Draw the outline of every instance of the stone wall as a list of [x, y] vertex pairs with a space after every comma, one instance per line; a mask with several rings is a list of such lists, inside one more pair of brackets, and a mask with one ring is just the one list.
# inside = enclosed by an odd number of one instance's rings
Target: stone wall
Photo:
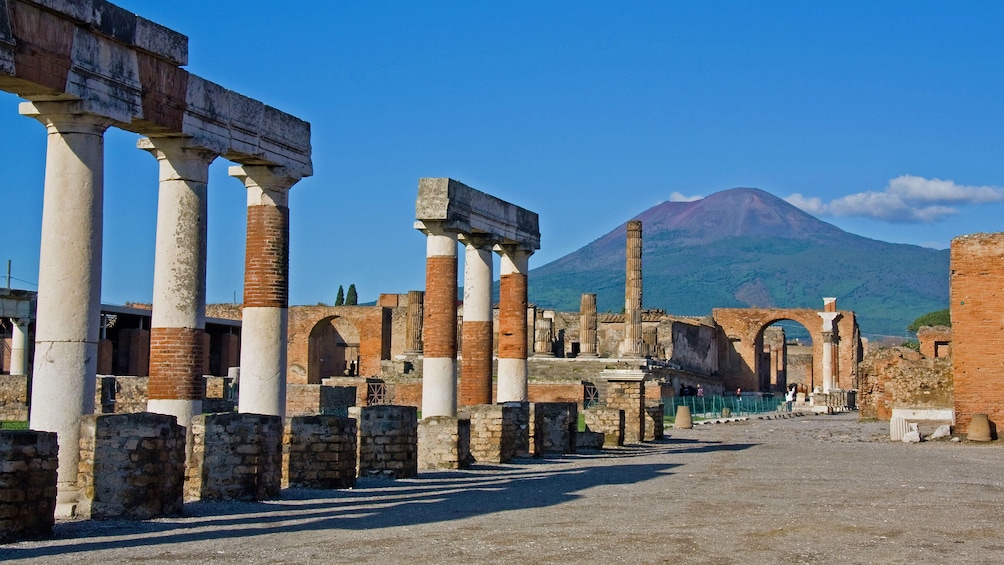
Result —
[[917, 330], [917, 335], [920, 346], [920, 352], [925, 356], [931, 358], [951, 357], [952, 328], [945, 326], [923, 326]]
[[7, 420], [24, 421], [28, 420], [27, 393], [27, 376], [14, 376], [5, 374], [0, 376], [0, 420]]
[[188, 440], [191, 450], [187, 465], [185, 488], [185, 499], [191, 501], [203, 499], [210, 500], [261, 500], [278, 497], [281, 486], [283, 427], [280, 417], [251, 414], [224, 413], [196, 415], [188, 431]]
[[534, 453], [538, 455], [575, 453], [578, 424], [578, 413], [577, 404], [573, 402], [536, 402], [531, 404], [530, 412], [532, 416], [531, 427], [534, 437], [530, 442], [536, 446]]
[[33, 431], [0, 431], [0, 544], [19, 540], [46, 538], [52, 535], [56, 502], [58, 451], [56, 433]]
[[660, 440], [664, 438], [664, 405], [660, 403], [656, 404], [650, 404], [645, 407], [645, 425], [644, 440], [649, 441]]
[[415, 476], [418, 468], [417, 447], [418, 440], [417, 411], [414, 407], [408, 406], [386, 405], [382, 406], [360, 406], [349, 408], [349, 415], [357, 420], [358, 429], [357, 450], [357, 477], [378, 476], [398, 478], [407, 478]]
[[447, 416], [434, 416], [421, 419], [418, 423], [418, 470], [460, 469], [469, 467], [471, 460], [470, 446], [471, 440], [471, 421], [465, 417], [460, 419]]
[[349, 407], [356, 405], [357, 397], [357, 386], [335, 386], [304, 384], [287, 384], [286, 411], [287, 417], [323, 414], [336, 415], [346, 415]]
[[344, 375], [344, 371], [358, 355], [356, 374], [362, 376], [378, 376], [382, 373], [381, 360], [390, 359], [393, 315], [390, 309], [377, 306], [294, 306], [289, 308], [288, 342], [287, 349], [287, 378], [289, 383], [306, 384], [319, 384], [327, 377]]
[[954, 389], [951, 360], [925, 357], [913, 350], [903, 347], [895, 347], [875, 350], [866, 355], [859, 367], [860, 386], [856, 399], [861, 418], [887, 420], [891, 418], [893, 409], [933, 409], [950, 408], [954, 406]]
[[335, 416], [299, 416], [288, 419], [284, 430], [282, 466], [282, 487], [324, 489], [339, 489], [352, 488], [355, 484], [358, 428], [354, 419]]
[[1001, 321], [1004, 315], [1004, 233], [979, 233], [954, 238], [951, 244], [950, 294], [952, 337], [952, 357], [954, 365], [954, 405], [959, 433], [966, 433], [973, 414], [980, 413], [988, 415], [990, 421], [1000, 429], [1004, 429], [1004, 380], [1000, 379], [1004, 370], [1004, 349], [1000, 346], [1003, 330]]
[[625, 415], [623, 410], [597, 406], [583, 410], [586, 431], [602, 433], [604, 437], [603, 447], [616, 447], [624, 445]]
[[508, 463], [515, 456], [520, 434], [526, 435], [528, 431], [526, 427], [520, 428], [521, 424], [526, 424], [521, 405], [513, 403], [502, 405], [474, 405], [463, 408], [470, 421], [470, 455], [473, 461], [479, 463]]
[[796, 384], [800, 392], [811, 392], [817, 384], [822, 385], [820, 373], [818, 384], [815, 380], [813, 369], [813, 346], [793, 345], [788, 344], [787, 347], [787, 384]]
[[77, 512], [80, 517], [94, 519], [134, 519], [141, 520], [182, 514], [183, 488], [185, 472], [186, 429], [178, 424], [174, 416], [149, 413], [108, 415], [85, 415], [81, 422], [79, 471], [77, 481], [81, 493]]
[[625, 415], [625, 443], [631, 443], [643, 442], [645, 438], [645, 397], [643, 381], [625, 381], [607, 380], [605, 387], [605, 401], [608, 408], [623, 410]]

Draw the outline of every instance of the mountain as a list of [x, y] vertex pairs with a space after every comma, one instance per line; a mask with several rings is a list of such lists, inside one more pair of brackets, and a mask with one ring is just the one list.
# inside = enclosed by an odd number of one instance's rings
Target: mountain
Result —
[[[818, 219], [775, 196], [755, 188], [733, 188], [693, 202], [664, 202], [632, 218], [643, 222], [643, 306], [681, 315], [707, 315], [716, 307], [822, 308], [822, 297], [836, 297], [838, 309], [855, 311], [863, 334], [903, 336], [906, 326], [921, 314], [948, 307], [949, 251], [879, 241], [851, 234]], [[624, 303], [626, 223], [577, 251], [531, 271], [529, 278], [530, 300], [541, 307], [576, 311], [582, 292], [596, 292], [598, 311], [622, 312]]]

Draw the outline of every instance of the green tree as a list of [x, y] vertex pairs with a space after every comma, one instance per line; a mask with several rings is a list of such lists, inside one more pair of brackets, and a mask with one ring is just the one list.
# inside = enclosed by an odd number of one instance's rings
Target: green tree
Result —
[[915, 332], [922, 326], [951, 326], [950, 309], [945, 309], [925, 314], [915, 319], [908, 327], [908, 331]]
[[341, 306], [345, 304], [344, 290], [342, 285], [339, 285], [334, 305], [337, 306]]
[[354, 284], [350, 284], [345, 299], [345, 305], [358, 305], [358, 298], [356, 289]]

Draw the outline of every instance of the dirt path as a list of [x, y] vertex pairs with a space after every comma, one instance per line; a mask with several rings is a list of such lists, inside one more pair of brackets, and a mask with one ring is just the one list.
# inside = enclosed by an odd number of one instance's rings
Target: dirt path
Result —
[[577, 455], [462, 472], [423, 474], [414, 481], [363, 481], [352, 491], [286, 491], [282, 500], [266, 503], [201, 503], [186, 505], [186, 518], [140, 522], [68, 522], [57, 524], [55, 540], [0, 546], [0, 561], [49, 563], [404, 563], [910, 563], [1004, 563], [1004, 445], [939, 442], [904, 444], [887, 440], [887, 423], [857, 423], [856, 413], [702, 426], [691, 430], [671, 430], [668, 440], [611, 452]]

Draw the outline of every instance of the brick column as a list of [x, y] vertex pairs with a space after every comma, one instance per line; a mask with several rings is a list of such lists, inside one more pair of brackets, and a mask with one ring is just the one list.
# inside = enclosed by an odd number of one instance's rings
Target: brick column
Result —
[[457, 350], [457, 234], [445, 231], [438, 223], [424, 222], [422, 230], [427, 236], [426, 283], [423, 325], [423, 369], [422, 416], [456, 416], [457, 398], [456, 394], [457, 382], [456, 360]]
[[35, 337], [35, 350], [30, 425], [33, 430], [57, 432], [59, 446], [58, 489], [61, 503], [75, 501], [75, 485], [78, 473], [80, 420], [83, 415], [93, 413], [99, 340], [103, 210], [103, 134], [113, 120], [84, 112], [80, 102], [24, 102], [19, 108], [21, 114], [37, 119], [46, 126], [48, 133], [44, 188]]
[[527, 362], [528, 345], [527, 286], [528, 258], [533, 252], [522, 249], [515, 245], [500, 245], [496, 247], [501, 256], [500, 281], [498, 371], [497, 402], [528, 401], [527, 379], [528, 375]]
[[207, 186], [209, 165], [217, 157], [215, 153], [193, 145], [185, 138], [145, 138], [138, 141], [138, 147], [151, 153], [159, 162], [160, 174], [152, 314], [150, 334], [149, 393], [147, 408], [149, 412], [176, 416], [179, 425], [188, 427], [193, 416], [201, 413], [205, 389], [203, 375], [209, 367], [203, 367], [204, 349], [206, 266]]
[[492, 400], [493, 311], [492, 306], [492, 243], [482, 238], [465, 236], [464, 306], [462, 327], [463, 343], [463, 353], [460, 386], [460, 405], [491, 404]]
[[21, 318], [11, 318], [12, 328], [10, 362], [9, 373], [13, 376], [22, 376], [28, 374], [27, 369], [28, 354], [27, 349], [27, 340], [29, 320]]
[[248, 190], [247, 231], [242, 327], [241, 357], [238, 412], [285, 417], [286, 359], [288, 316], [289, 221], [288, 191], [299, 178], [294, 176], [285, 168], [259, 165], [243, 165], [229, 168], [229, 174], [241, 180]]
[[579, 333], [580, 351], [579, 356], [586, 357], [595, 357], [598, 355], [597, 350], [597, 323], [596, 294], [592, 293], [583, 293], [581, 297], [580, 306], [580, 324]]
[[406, 324], [406, 354], [418, 354], [422, 353], [422, 334], [424, 291], [408, 291], [407, 317]]
[[625, 357], [640, 357], [642, 352], [642, 221], [632, 220], [627, 223], [626, 254], [625, 316], [624, 329], [624, 338], [621, 347], [621, 355]]

